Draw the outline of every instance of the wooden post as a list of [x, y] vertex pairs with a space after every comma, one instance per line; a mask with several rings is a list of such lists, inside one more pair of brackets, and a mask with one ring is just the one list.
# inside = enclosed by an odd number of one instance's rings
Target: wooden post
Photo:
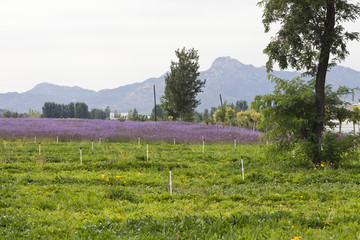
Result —
[[156, 96], [155, 85], [153, 85], [154, 99], [154, 121], [157, 121], [156, 106]]

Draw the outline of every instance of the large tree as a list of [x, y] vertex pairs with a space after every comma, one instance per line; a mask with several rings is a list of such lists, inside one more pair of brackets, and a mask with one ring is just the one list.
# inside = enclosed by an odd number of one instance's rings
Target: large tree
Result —
[[312, 130], [315, 133], [312, 141], [315, 146], [313, 162], [319, 161], [321, 152], [321, 137], [324, 129], [325, 115], [325, 87], [326, 75], [329, 68], [345, 58], [349, 53], [346, 47], [346, 43], [350, 40], [359, 40], [359, 33], [346, 31], [342, 24], [347, 21], [354, 21], [360, 16], [360, 5], [344, 0], [262, 0], [258, 4], [264, 8], [263, 15], [263, 23], [265, 28], [265, 32], [269, 32], [271, 23], [280, 23], [280, 28], [267, 46], [264, 51], [269, 57], [266, 65], [268, 72], [271, 72], [275, 63], [282, 69], [291, 67], [297, 70], [302, 70], [308, 75], [315, 77], [315, 94], [316, 116]]
[[162, 96], [162, 105], [168, 116], [172, 116], [175, 120], [179, 118], [183, 121], [191, 121], [194, 113], [194, 109], [200, 104], [200, 100], [196, 99], [197, 94], [200, 93], [205, 85], [206, 80], [202, 80], [198, 79], [199, 75], [199, 66], [198, 59], [199, 61], [198, 51], [193, 49], [194, 48], [188, 50], [184, 48], [174, 51], [178, 60], [177, 62], [173, 61], [171, 63], [171, 71], [165, 76], [165, 87], [164, 96]]

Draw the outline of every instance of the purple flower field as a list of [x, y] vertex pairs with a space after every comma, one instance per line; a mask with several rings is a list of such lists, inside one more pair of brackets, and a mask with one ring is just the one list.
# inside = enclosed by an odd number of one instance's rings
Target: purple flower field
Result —
[[202, 136], [208, 142], [232, 141], [236, 139], [238, 143], [243, 143], [258, 142], [259, 138], [260, 132], [253, 131], [236, 127], [227, 127], [180, 122], [138, 122], [128, 121], [124, 122], [104, 120], [70, 119], [42, 119], [2, 118], [0, 121], [0, 138], [11, 137], [45, 137], [50, 138], [58, 136], [64, 139], [87, 139], [87, 140], [100, 138], [112, 140], [121, 139], [136, 139], [139, 135], [142, 139], [151, 140], [171, 140], [176, 136], [176, 141], [185, 142], [195, 142], [202, 141]]

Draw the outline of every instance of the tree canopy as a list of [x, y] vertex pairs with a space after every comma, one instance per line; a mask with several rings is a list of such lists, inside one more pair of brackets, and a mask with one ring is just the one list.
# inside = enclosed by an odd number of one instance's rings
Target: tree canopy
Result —
[[164, 94], [162, 97], [162, 105], [168, 116], [171, 116], [175, 119], [179, 118], [183, 121], [191, 121], [193, 117], [194, 109], [200, 104], [200, 100], [196, 99], [197, 94], [200, 93], [205, 85], [206, 80], [202, 80], [198, 79], [199, 75], [199, 66], [198, 59], [199, 61], [198, 51], [193, 49], [194, 48], [188, 50], [184, 48], [174, 51], [179, 61], [171, 61], [171, 71], [165, 76], [165, 89]]
[[346, 47], [346, 42], [354, 40], [359, 40], [359, 33], [346, 31], [343, 25], [344, 22], [350, 21], [354, 21], [360, 16], [360, 7], [359, 3], [355, 4], [345, 0], [262, 0], [257, 4], [264, 8], [263, 15], [263, 23], [265, 28], [265, 32], [269, 32], [271, 23], [280, 23], [280, 28], [267, 46], [264, 51], [268, 56], [268, 60], [266, 65], [268, 72], [272, 71], [275, 63], [282, 69], [291, 67], [297, 70], [303, 70], [305, 74], [315, 77], [315, 105], [316, 109], [315, 114], [316, 121], [314, 121], [311, 130], [316, 136], [312, 142], [316, 146], [314, 149], [314, 162], [320, 161], [321, 147], [321, 138], [324, 130], [326, 97], [325, 96], [325, 87], [326, 75], [329, 68], [338, 62], [344, 60], [349, 53]]
[[[309, 159], [313, 159], [314, 150], [317, 146], [312, 144], [316, 136], [312, 128], [317, 120], [316, 114], [315, 93], [314, 88], [315, 80], [305, 81], [299, 77], [289, 80], [273, 77], [272, 81], [276, 84], [273, 93], [256, 97], [252, 105], [256, 109], [261, 111], [265, 117], [260, 124], [262, 129], [267, 129], [268, 133], [264, 135], [266, 139], [272, 139], [280, 143], [300, 143]], [[335, 161], [339, 161], [338, 156], [343, 151], [353, 151], [355, 138], [350, 138], [340, 137], [326, 133], [322, 138], [322, 148], [327, 150], [320, 156], [320, 160], [329, 161], [329, 156]], [[336, 91], [332, 90], [331, 85], [327, 85], [325, 89], [326, 93], [326, 111], [324, 125], [330, 128], [334, 126], [333, 120], [339, 120], [339, 110], [345, 109], [341, 107], [344, 103], [339, 97], [347, 94], [351, 91], [346, 87], [341, 87]], [[340, 144], [342, 140], [341, 148], [330, 150], [331, 146], [336, 142]], [[331, 156], [330, 152], [336, 155]]]

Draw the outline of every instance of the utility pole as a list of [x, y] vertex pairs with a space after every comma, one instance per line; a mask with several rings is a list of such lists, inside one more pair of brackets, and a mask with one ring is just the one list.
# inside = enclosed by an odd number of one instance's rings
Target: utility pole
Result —
[[154, 99], [154, 121], [157, 121], [156, 108], [156, 96], [155, 85], [153, 85]]
[[220, 95], [219, 93], [221, 106], [223, 105], [221, 93]]

